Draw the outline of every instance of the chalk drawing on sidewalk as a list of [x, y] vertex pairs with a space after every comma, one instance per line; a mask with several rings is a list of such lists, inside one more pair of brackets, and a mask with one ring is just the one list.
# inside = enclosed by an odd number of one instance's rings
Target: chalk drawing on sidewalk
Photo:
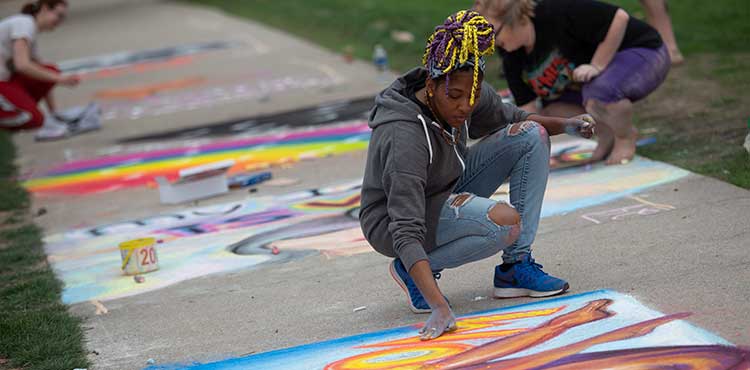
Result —
[[551, 170], [559, 170], [584, 164], [590, 157], [593, 153], [596, 147], [596, 141], [575, 137], [577, 138], [566, 138], [566, 140], [561, 142], [553, 142], [550, 153], [550, 166]]
[[[67, 303], [75, 303], [94, 299], [103, 301], [154, 290], [196, 277], [252, 267], [264, 262], [278, 262], [320, 251], [329, 256], [349, 255], [353, 253], [362, 253], [367, 244], [359, 230], [356, 210], [359, 206], [359, 181], [323, 188], [301, 191], [273, 197], [251, 198], [246, 201], [193, 209], [136, 220], [70, 231], [45, 237], [45, 248], [49, 261], [58, 275], [65, 283], [62, 300]], [[137, 284], [120, 273], [118, 244], [141, 236], [159, 239], [159, 270], [149, 273], [145, 283]], [[271, 242], [281, 242], [282, 253], [273, 255]], [[351, 238], [347, 243], [330, 244], [331, 238]], [[244, 248], [241, 255], [234, 252], [235, 246]], [[303, 248], [296, 239], [307, 237]], [[309, 238], [318, 235], [323, 236], [319, 241]]]
[[234, 140], [219, 141], [203, 145], [128, 154], [107, 156], [70, 162], [56, 166], [22, 183], [28, 190], [36, 194], [76, 194], [80, 195], [124, 189], [152, 184], [156, 176], [163, 176], [172, 182], [176, 179], [180, 169], [223, 160], [232, 159], [236, 164], [229, 170], [230, 174], [251, 170], [268, 166], [362, 150], [367, 148], [371, 129], [362, 120], [324, 127]]
[[339, 79], [335, 80], [327, 76], [316, 75], [286, 76], [271, 77], [246, 81], [234, 81], [202, 86], [202, 88], [176, 92], [168, 94], [152, 95], [137, 101], [102, 102], [102, 120], [125, 119], [135, 120], [146, 117], [151, 117], [218, 106], [235, 102], [252, 100], [257, 101], [264, 101], [276, 95], [297, 91], [316, 89], [324, 90], [341, 84]]
[[287, 225], [253, 235], [234, 244], [229, 247], [231, 251], [240, 255], [256, 254], [263, 250], [273, 250], [274, 247], [284, 251], [307, 250], [313, 249], [323, 252], [326, 256], [347, 255], [372, 251], [362, 233], [358, 219], [358, 211], [360, 203], [360, 195], [358, 191], [344, 194], [339, 198], [327, 198], [296, 204], [292, 208], [299, 210], [320, 210], [341, 211], [334, 214], [325, 216], [299, 217]]
[[219, 41], [186, 44], [162, 48], [136, 51], [125, 51], [82, 58], [64, 61], [59, 63], [58, 66], [63, 73], [70, 74], [80, 74], [85, 75], [109, 69], [113, 69], [127, 67], [145, 63], [164, 62], [180, 57], [226, 49], [241, 45], [235, 42]]
[[[241, 139], [211, 142], [204, 144], [192, 144], [177, 148], [152, 150], [126, 154], [117, 154], [69, 162], [32, 175], [22, 184], [30, 191], [38, 195], [73, 194], [82, 195], [116, 190], [153, 184], [155, 176], [165, 176], [171, 181], [175, 180], [180, 169], [220, 160], [233, 159], [238, 163], [230, 170], [231, 174], [271, 165], [312, 158], [363, 150], [367, 147], [371, 131], [364, 121], [354, 121], [281, 134], [261, 135]], [[563, 182], [564, 190], [571, 192], [595, 190], [602, 186], [626, 189], [638, 187], [641, 176], [659, 176], [658, 172], [687, 174], [687, 172], [646, 160], [641, 158], [637, 164], [620, 168], [616, 166], [596, 166], [594, 179], [595, 183], [588, 187], [577, 189], [571, 188]], [[627, 177], [629, 182], [625, 182], [619, 187], [612, 184], [607, 177], [611, 174], [617, 177]], [[581, 168], [554, 171], [562, 176], [577, 176]], [[610, 200], [623, 196], [614, 191]], [[506, 186], [500, 188], [498, 195], [508, 191]], [[632, 172], [632, 176], [625, 176], [623, 172]]]
[[601, 211], [587, 213], [581, 216], [584, 219], [592, 222], [596, 224], [601, 224], [613, 221], [618, 221], [627, 218], [637, 216], [646, 216], [673, 210], [677, 208], [673, 206], [665, 204], [661, 204], [648, 201], [640, 197], [634, 196], [630, 196], [627, 198], [637, 201], [638, 204]]
[[665, 315], [644, 306], [632, 297], [611, 291], [602, 290], [540, 302], [470, 314], [457, 318], [458, 330], [431, 341], [420, 341], [417, 334], [421, 324], [353, 336], [205, 364], [165, 365], [169, 369], [321, 369], [328, 370], [351, 369], [559, 369], [593, 369], [680, 368], [723, 370], [734, 369], [747, 364], [750, 351], [736, 347], [722, 338], [694, 326], [684, 320], [690, 314], [682, 313]]
[[307, 127], [313, 127], [345, 121], [356, 120], [366, 120], [368, 111], [373, 107], [374, 97], [367, 97], [351, 100], [343, 100], [325, 103], [314, 106], [271, 114], [234, 119], [192, 127], [130, 137], [119, 140], [118, 144], [129, 144], [154, 141], [181, 139], [194, 139], [243, 134], [264, 134], [277, 130], [286, 130]]
[[[276, 220], [288, 217], [292, 212], [274, 210], [266, 211], [262, 205], [272, 209], [272, 204], [276, 206], [300, 202], [303, 206], [307, 201], [320, 197], [334, 197], [331, 199], [344, 199], [358, 195], [361, 187], [361, 181], [352, 181], [329, 186], [292, 192], [274, 197], [271, 203], [267, 197], [254, 201], [232, 202], [183, 210], [142, 218], [90, 227], [85, 227], [56, 234], [54, 241], [73, 242], [110, 235], [134, 233], [166, 233], [173, 237], [198, 235], [228, 229], [230, 224], [241, 227], [249, 222], [250, 226], [258, 224], [260, 220], [272, 218]], [[343, 204], [341, 208], [342, 212], [351, 212], [351, 217], [355, 217], [354, 209], [359, 207], [359, 203], [350, 201]]]
[[194, 63], [200, 57], [196, 55], [190, 55], [188, 56], [182, 56], [162, 61], [145, 62], [117, 67], [103, 69], [81, 74], [81, 78], [85, 81], [97, 80], [117, 77], [134, 74], [142, 74], [166, 70], [174, 70], [188, 66]]
[[138, 101], [155, 95], [177, 90], [182, 90], [202, 85], [208, 80], [204, 77], [198, 76], [194, 76], [161, 82], [145, 84], [114, 89], [105, 89], [99, 90], [94, 94], [94, 98], [98, 99], [113, 100], [125, 100]]
[[[671, 182], [687, 176], [689, 172], [676, 167], [637, 156], [633, 162], [623, 166], [607, 166], [602, 164], [596, 165], [589, 169], [582, 167], [569, 168], [551, 172], [550, 175], [542, 209], [542, 217], [564, 214], [579, 209], [605, 203], [641, 192], [650, 187]], [[509, 186], [506, 182], [492, 197], [499, 200], [510, 201]]]
[[[363, 237], [357, 221], [359, 205], [360, 183], [356, 182], [317, 190], [292, 193], [285, 196], [259, 198], [209, 207], [196, 208], [124, 222], [70, 231], [45, 238], [47, 253], [54, 269], [64, 282], [63, 302], [72, 303], [94, 299], [105, 300], [142, 293], [196, 277], [254, 267], [262, 263], [294, 258], [311, 253], [321, 253], [329, 257], [362, 253], [371, 251]], [[638, 158], [626, 166], [603, 166], [587, 171], [581, 169], [558, 171], [551, 174], [542, 212], [543, 217], [567, 212], [619, 198], [686, 176], [688, 172], [666, 164]], [[116, 247], [120, 242], [138, 237], [154, 237], [163, 241], [159, 248], [160, 270], [150, 273], [146, 283], [134, 284], [119, 273], [120, 257]], [[499, 192], [495, 199], [507, 199], [507, 194]], [[281, 252], [277, 255], [272, 254], [274, 247]]]
[[82, 239], [126, 232], [137, 231], [150, 227], [157, 227], [161, 225], [173, 225], [180, 222], [193, 222], [197, 219], [203, 219], [211, 217], [231, 215], [243, 208], [243, 203], [229, 203], [216, 206], [212, 206], [193, 210], [188, 210], [159, 215], [138, 220], [134, 220], [102, 225], [89, 228], [83, 228], [65, 233], [67, 238]]

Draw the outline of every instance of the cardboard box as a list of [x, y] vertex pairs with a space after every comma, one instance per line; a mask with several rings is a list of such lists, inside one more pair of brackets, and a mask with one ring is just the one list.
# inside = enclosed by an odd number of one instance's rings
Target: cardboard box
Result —
[[227, 171], [235, 164], [235, 160], [223, 160], [225, 161], [216, 162], [183, 169], [179, 171], [179, 179], [171, 184], [165, 177], [156, 177], [155, 180], [159, 186], [159, 193], [161, 202], [165, 204], [175, 204], [200, 199], [202, 199], [228, 192]]

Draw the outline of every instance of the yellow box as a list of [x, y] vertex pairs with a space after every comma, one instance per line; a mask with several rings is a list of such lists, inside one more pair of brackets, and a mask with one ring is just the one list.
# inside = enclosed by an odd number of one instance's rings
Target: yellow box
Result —
[[152, 237], [127, 241], [120, 244], [119, 247], [121, 254], [122, 262], [121, 269], [125, 275], [135, 275], [150, 272], [158, 269], [158, 258], [156, 248], [157, 240]]

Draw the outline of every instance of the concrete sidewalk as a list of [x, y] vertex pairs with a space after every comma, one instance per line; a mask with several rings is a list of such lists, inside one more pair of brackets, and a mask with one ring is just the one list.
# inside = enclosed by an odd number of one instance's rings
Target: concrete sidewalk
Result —
[[[426, 317], [409, 313], [402, 293], [387, 274], [388, 259], [372, 252], [331, 258], [319, 253], [308, 253], [300, 258], [191, 279], [161, 289], [102, 302], [110, 312], [96, 316], [96, 306], [86, 301], [72, 305], [71, 311], [83, 318], [90, 357], [97, 369], [140, 369], [152, 358], [158, 365], [203, 363], [425, 321]], [[750, 343], [747, 318], [750, 314], [750, 272], [748, 266], [750, 192], [713, 179], [691, 174], [675, 182], [653, 187], [632, 196], [544, 219], [533, 251], [547, 272], [569, 279], [573, 293], [609, 289], [632, 295], [646, 305], [666, 313], [693, 312], [688, 320], [740, 346]], [[30, 134], [16, 136], [22, 170], [30, 173], [60, 162], [67, 154], [84, 159], [116, 146], [118, 139], [314, 105], [326, 102], [372, 95], [382, 88], [377, 71], [366, 63], [345, 64], [341, 57], [282, 33], [206, 9], [159, 1], [73, 1], [68, 24], [39, 41], [42, 54], [56, 61], [128, 50], [141, 50], [217, 40], [236, 42], [241, 46], [200, 54], [184, 66], [89, 80], [78, 89], [60, 92], [60, 104], [82, 105], [98, 92], [200, 76], [209, 88], [239, 80], [251, 82], [284, 76], [328, 79], [337, 83], [309, 89], [288, 89], [268, 97], [227, 102], [156, 116], [120, 117], [105, 121], [103, 130], [56, 143], [34, 143]], [[138, 188], [85, 196], [34, 198], [34, 208], [44, 207], [48, 213], [36, 220], [50, 235], [84, 224], [92, 226], [182, 210], [188, 206], [159, 206], [154, 189]], [[201, 206], [326, 186], [339, 181], [361, 178], [366, 152], [357, 152], [274, 169], [274, 176], [299, 178], [300, 184], [284, 188], [262, 187], [250, 198], [245, 190], [200, 203]], [[474, 299], [491, 295], [492, 270], [498, 259], [493, 258], [443, 273], [440, 284], [458, 315], [528, 302], [524, 299], [504, 300]], [[660, 211], [632, 212], [627, 210], [651, 202]], [[20, 8], [19, 4], [4, 2], [0, 10]], [[362, 305], [367, 310], [352, 312]]]
[[[402, 292], [387, 274], [388, 259], [374, 253], [329, 259], [317, 254], [283, 263], [262, 265], [257, 268], [195, 279], [152, 292], [105, 302], [110, 314], [94, 316], [94, 306], [87, 303], [73, 306], [73, 311], [87, 318], [89, 347], [100, 354], [94, 358], [101, 368], [139, 368], [150, 357], [162, 364], [218, 361], [244, 355], [417, 323], [427, 316], [412, 314], [406, 306]], [[706, 177], [691, 176], [677, 182], [652, 189], [637, 196], [650, 202], [673, 206], [672, 210], [645, 216], [633, 216], [618, 220], [599, 218], [601, 225], [583, 217], [640, 204], [629, 198], [563, 215], [543, 219], [535, 247], [535, 255], [549, 273], [564, 277], [572, 284], [571, 294], [606, 288], [632, 295], [648, 306], [666, 313], [693, 312], [689, 320], [737, 344], [750, 343], [746, 318], [750, 313], [750, 306], [744, 298], [750, 295], [747, 247], [750, 235], [744, 216], [750, 206], [750, 194], [746, 191]], [[457, 315], [534, 301], [529, 299], [494, 300], [474, 298], [491, 296], [493, 266], [499, 261], [490, 259], [444, 272], [439, 285], [449, 298]], [[367, 306], [365, 311], [353, 312], [353, 308]]]

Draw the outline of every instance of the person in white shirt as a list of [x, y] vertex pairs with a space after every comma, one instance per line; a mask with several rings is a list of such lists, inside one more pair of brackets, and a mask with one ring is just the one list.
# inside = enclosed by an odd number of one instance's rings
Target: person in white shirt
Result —
[[36, 37], [38, 32], [53, 31], [64, 19], [67, 12], [67, 0], [38, 0], [24, 6], [20, 14], [11, 16], [0, 21], [0, 129], [15, 131], [43, 127], [45, 139], [50, 139], [67, 136], [68, 132], [67, 126], [51, 117], [46, 117], [38, 107], [39, 101], [44, 100], [50, 113], [55, 114], [56, 106], [51, 91], [56, 84], [72, 87], [81, 82], [77, 75], [63, 75], [55, 66], [41, 63], [36, 52]]

